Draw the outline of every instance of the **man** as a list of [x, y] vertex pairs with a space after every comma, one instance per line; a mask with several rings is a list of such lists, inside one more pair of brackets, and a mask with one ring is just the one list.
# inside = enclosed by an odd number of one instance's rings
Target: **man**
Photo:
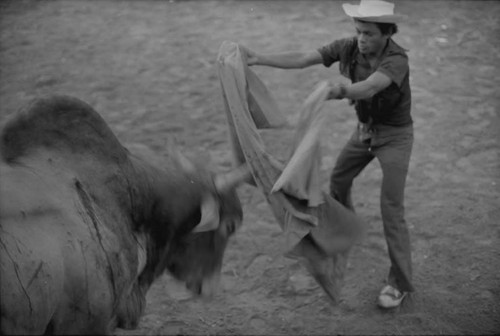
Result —
[[413, 141], [413, 122], [410, 114], [411, 102], [408, 59], [405, 51], [392, 40], [392, 35], [398, 31], [397, 23], [403, 19], [402, 15], [394, 14], [394, 4], [377, 0], [361, 0], [359, 5], [342, 4], [346, 14], [354, 19], [356, 37], [337, 40], [316, 50], [302, 52], [296, 51], [273, 54], [259, 54], [245, 48], [249, 65], [263, 65], [286, 69], [303, 68], [318, 64], [328, 67], [338, 61], [341, 74], [350, 79], [352, 84], [348, 85], [339, 84], [331, 86], [330, 99], [349, 99], [354, 105], [359, 122], [353, 134], [341, 152], [331, 175], [330, 190], [332, 196], [347, 207], [354, 210], [350, 195], [353, 180], [375, 157], [379, 160], [383, 175], [380, 200], [384, 231], [391, 263], [387, 284], [382, 290], [378, 298], [378, 305], [383, 308], [393, 308], [399, 306], [408, 293], [413, 291], [410, 243], [409, 235], [404, 216], [404, 191]]

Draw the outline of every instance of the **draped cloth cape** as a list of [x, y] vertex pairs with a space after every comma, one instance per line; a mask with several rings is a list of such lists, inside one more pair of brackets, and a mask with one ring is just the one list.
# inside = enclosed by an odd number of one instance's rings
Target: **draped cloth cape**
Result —
[[305, 101], [299, 115], [299, 121], [296, 127], [294, 141], [291, 145], [291, 156], [286, 164], [280, 162], [267, 152], [258, 130], [266, 128], [277, 128], [285, 125], [287, 121], [266, 86], [247, 65], [245, 51], [235, 43], [226, 41], [220, 47], [217, 62], [218, 74], [220, 81], [224, 106], [228, 124], [231, 147], [236, 165], [247, 164], [253, 178], [250, 182], [262, 191], [277, 221], [285, 235], [286, 248], [289, 253], [309, 233], [325, 255], [331, 256], [348, 251], [360, 235], [362, 226], [360, 219], [350, 210], [346, 208], [321, 189], [320, 172], [321, 151], [319, 137], [320, 129], [324, 123], [325, 116], [321, 109], [328, 95], [328, 86], [326, 82], [320, 83]]

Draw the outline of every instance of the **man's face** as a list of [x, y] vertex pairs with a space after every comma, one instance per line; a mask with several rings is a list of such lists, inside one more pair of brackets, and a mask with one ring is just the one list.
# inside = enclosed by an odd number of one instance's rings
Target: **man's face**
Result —
[[355, 26], [357, 34], [358, 40], [358, 48], [361, 53], [367, 55], [375, 55], [385, 47], [388, 37], [387, 35], [383, 35], [377, 25], [374, 23], [355, 20]]

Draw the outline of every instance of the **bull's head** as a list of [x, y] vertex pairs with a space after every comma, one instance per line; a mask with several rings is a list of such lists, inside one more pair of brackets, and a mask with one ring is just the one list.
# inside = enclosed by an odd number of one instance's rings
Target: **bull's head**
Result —
[[[210, 175], [209, 179], [205, 181], [206, 189], [202, 195], [199, 207], [199, 221], [193, 229], [186, 235], [172, 243], [166, 266], [173, 276], [186, 283], [187, 288], [194, 293], [209, 296], [213, 294], [217, 287], [224, 253], [228, 239], [241, 224], [243, 216], [241, 204], [236, 191], [237, 186], [250, 179], [250, 173], [246, 165], [223, 175]], [[187, 159], [179, 157], [184, 169], [188, 171], [195, 169]]]

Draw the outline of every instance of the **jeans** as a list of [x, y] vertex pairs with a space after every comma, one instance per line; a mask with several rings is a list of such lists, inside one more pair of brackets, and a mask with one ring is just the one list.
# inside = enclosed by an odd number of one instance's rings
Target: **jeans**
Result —
[[401, 291], [410, 292], [415, 291], [412, 282], [411, 250], [409, 234], [404, 215], [404, 191], [413, 143], [413, 126], [399, 127], [394, 127], [383, 125], [374, 125], [370, 134], [371, 138], [364, 140], [363, 133], [358, 126], [340, 153], [331, 175], [330, 186], [330, 192], [333, 197], [345, 206], [354, 211], [351, 196], [351, 189], [354, 178], [375, 158], [379, 160], [383, 174], [380, 203], [384, 232], [391, 264], [388, 279], [389, 284]]

